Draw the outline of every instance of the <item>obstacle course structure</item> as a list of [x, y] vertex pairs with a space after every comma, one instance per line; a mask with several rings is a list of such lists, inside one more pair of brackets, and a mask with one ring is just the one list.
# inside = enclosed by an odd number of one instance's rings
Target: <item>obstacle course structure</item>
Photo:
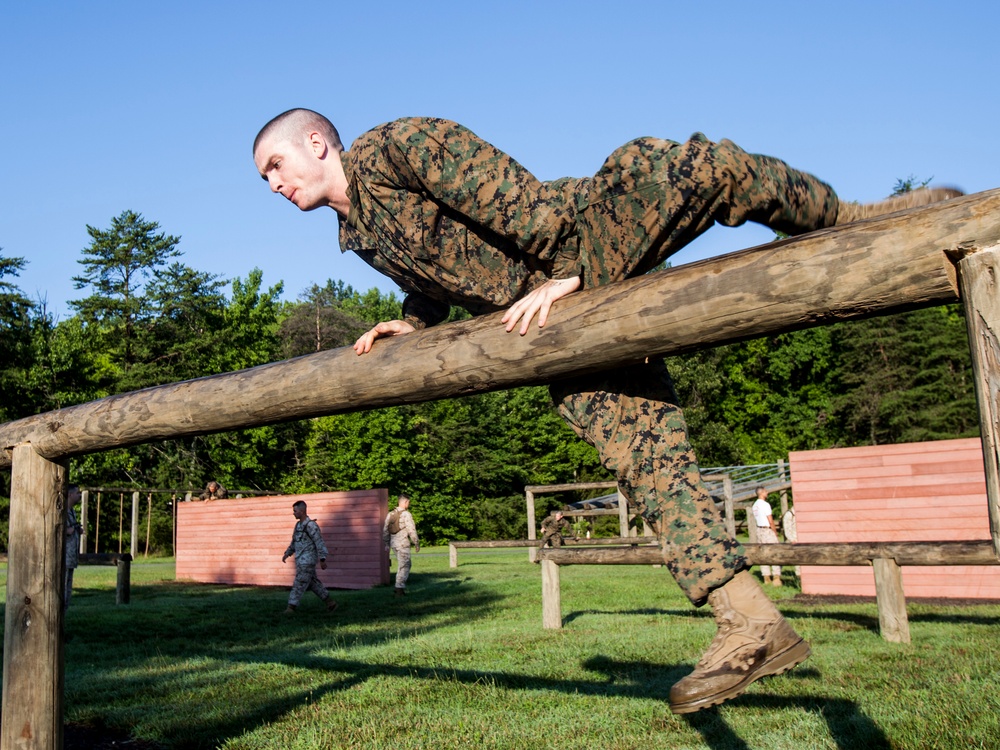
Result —
[[17, 747], [29, 735], [35, 747], [59, 748], [62, 734], [62, 610], [59, 602], [67, 460], [71, 457], [140, 443], [547, 382], [573, 374], [600, 371], [653, 356], [676, 353], [853, 318], [866, 317], [962, 300], [966, 308], [979, 403], [994, 555], [1000, 550], [1000, 302], [1000, 189], [811, 234], [589, 290], [561, 299], [545, 327], [521, 336], [505, 333], [499, 313], [380, 341], [370, 354], [358, 358], [350, 347], [241, 371], [126, 393], [0, 425], [0, 466], [11, 466], [11, 511], [0, 750]]

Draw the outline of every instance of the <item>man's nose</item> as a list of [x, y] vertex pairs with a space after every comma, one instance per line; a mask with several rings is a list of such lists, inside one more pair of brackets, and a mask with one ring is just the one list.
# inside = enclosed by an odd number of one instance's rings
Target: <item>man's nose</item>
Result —
[[270, 174], [268, 177], [268, 182], [271, 190], [275, 193], [280, 193], [281, 183], [277, 176], [278, 175]]

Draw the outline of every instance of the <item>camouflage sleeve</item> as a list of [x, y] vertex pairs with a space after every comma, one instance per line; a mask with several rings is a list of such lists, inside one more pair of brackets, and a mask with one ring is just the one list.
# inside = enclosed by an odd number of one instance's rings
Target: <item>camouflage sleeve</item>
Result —
[[410, 293], [405, 297], [402, 307], [403, 320], [419, 330], [436, 325], [446, 320], [450, 312], [450, 305], [440, 302], [420, 293]]
[[289, 557], [295, 555], [295, 535], [293, 530], [292, 540], [286, 549], [284, 553], [284, 557]]
[[430, 195], [439, 202], [514, 243], [524, 253], [553, 261], [553, 278], [567, 278], [581, 274], [578, 244], [563, 241], [575, 232], [575, 205], [569, 205], [564, 192], [553, 188], [556, 183], [542, 183], [516, 160], [457, 123], [435, 118], [418, 118], [394, 122], [392, 146], [386, 154], [407, 189]]
[[313, 519], [306, 525], [306, 530], [316, 550], [319, 559], [324, 559], [328, 557], [328, 551], [322, 536], [319, 526]]

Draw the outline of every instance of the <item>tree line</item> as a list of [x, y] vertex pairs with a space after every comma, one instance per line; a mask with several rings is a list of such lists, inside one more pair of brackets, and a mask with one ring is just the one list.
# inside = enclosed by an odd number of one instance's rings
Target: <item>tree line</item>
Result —
[[[336, 279], [313, 285], [294, 301], [282, 301], [282, 283], [266, 286], [259, 268], [228, 280], [185, 264], [179, 240], [134, 211], [124, 211], [105, 228], [87, 226], [90, 243], [81, 251], [70, 315], [56, 321], [43, 300], [31, 301], [15, 283], [27, 260], [0, 252], [0, 423], [140, 388], [236, 370], [350, 344], [376, 322], [401, 317], [401, 300], [374, 288], [362, 293]], [[557, 415], [543, 386], [326, 417], [108, 451], [71, 460], [71, 481], [86, 486], [168, 488], [196, 493], [212, 478], [235, 491], [298, 493], [379, 487], [411, 495], [421, 536], [431, 543], [448, 539], [524, 537], [523, 486], [610, 479], [593, 449], [579, 441]], [[950, 305], [752, 340], [666, 359], [702, 466], [771, 463], [795, 450], [978, 436], [978, 423], [965, 322], [960, 305]], [[170, 507], [164, 502], [153, 509], [153, 550], [171, 551]], [[10, 473], [0, 483], [0, 544], [5, 548]], [[101, 528], [118, 528], [118, 507], [102, 509]], [[542, 496], [539, 512], [575, 497]], [[453, 320], [467, 315], [455, 308]]]

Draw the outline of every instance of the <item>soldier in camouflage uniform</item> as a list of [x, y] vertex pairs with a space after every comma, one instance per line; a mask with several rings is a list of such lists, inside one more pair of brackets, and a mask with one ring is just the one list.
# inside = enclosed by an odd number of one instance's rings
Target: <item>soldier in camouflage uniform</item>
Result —
[[[540, 546], [544, 548], [547, 544], [553, 547], [561, 547], [563, 541], [562, 532], [563, 528], [572, 531], [572, 526], [561, 511], [558, 511], [554, 514], [546, 517], [541, 524], [542, 537]], [[575, 540], [578, 538], [574, 532], [573, 539]]]
[[217, 482], [213, 480], [207, 483], [205, 490], [200, 495], [200, 500], [206, 500], [225, 499], [229, 496], [227, 490]]
[[[377, 338], [404, 334], [443, 321], [454, 303], [477, 315], [507, 309], [502, 321], [508, 332], [526, 333], [536, 315], [542, 327], [554, 302], [572, 292], [646, 273], [717, 222], [732, 227], [751, 220], [793, 235], [949, 197], [958, 191], [921, 190], [892, 202], [862, 206], [840, 202], [830, 186], [771, 157], [747, 153], [729, 141], [712, 142], [699, 133], [682, 143], [646, 137], [633, 140], [612, 153], [595, 176], [540, 182], [519, 163], [459, 124], [436, 118], [400, 119], [364, 132], [346, 152], [335, 127], [323, 115], [296, 108], [266, 123], [254, 142], [254, 163], [268, 185], [303, 211], [329, 206], [339, 213], [341, 250], [351, 250], [404, 289], [403, 320], [380, 322], [354, 344], [359, 355], [368, 352]], [[741, 545], [730, 537], [702, 482], [680, 409], [674, 403], [661, 361], [558, 382], [550, 388], [559, 411], [578, 435], [597, 447], [604, 465], [615, 474], [621, 490], [660, 534], [665, 564], [694, 605], [711, 603], [718, 626], [716, 637], [693, 673], [672, 687], [670, 702], [674, 712], [692, 712], [737, 696], [758, 678], [788, 670], [809, 656], [809, 646], [788, 625], [749, 573]]]
[[326, 609], [331, 612], [337, 609], [337, 602], [331, 598], [327, 590], [316, 575], [317, 562], [322, 569], [327, 569], [326, 559], [328, 552], [317, 523], [307, 516], [307, 504], [302, 501], [296, 501], [292, 507], [296, 523], [291, 541], [282, 558], [283, 563], [291, 556], [295, 556], [296, 574], [285, 612], [290, 614], [295, 612], [306, 590], [313, 591], [326, 605]]
[[397, 562], [397, 569], [394, 586], [394, 594], [397, 598], [406, 594], [406, 586], [411, 568], [411, 544], [415, 552], [419, 552], [420, 544], [413, 516], [409, 511], [410, 499], [407, 495], [400, 495], [397, 502], [397, 508], [386, 516], [383, 529], [383, 543], [392, 549], [396, 556]]
[[74, 506], [81, 501], [81, 491], [77, 485], [70, 485], [67, 489], [66, 516], [64, 542], [64, 576], [63, 607], [64, 613], [68, 608], [71, 597], [75, 569], [79, 566], [80, 540], [83, 528], [77, 519]]

